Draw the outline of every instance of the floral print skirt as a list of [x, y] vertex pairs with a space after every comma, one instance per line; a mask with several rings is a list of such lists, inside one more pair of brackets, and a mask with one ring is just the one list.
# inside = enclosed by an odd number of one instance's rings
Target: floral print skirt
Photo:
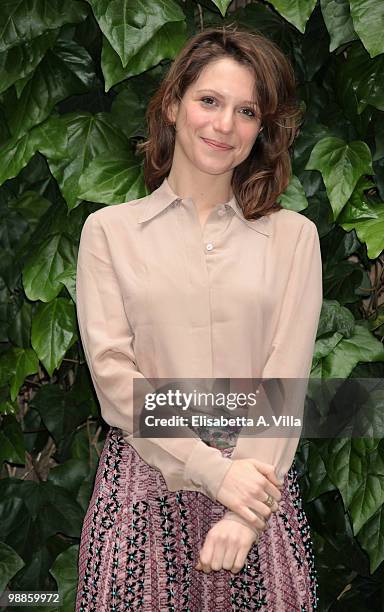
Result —
[[[270, 528], [260, 534], [259, 542], [252, 545], [243, 568], [237, 575], [225, 570], [206, 573], [194, 569], [207, 532], [224, 515], [225, 507], [196, 491], [169, 491], [160, 471], [149, 466], [124, 439], [120, 430], [112, 427], [108, 432], [99, 462], [92, 497], [83, 523], [79, 554], [79, 574], [76, 602], [76, 612], [122, 612], [126, 610], [141, 610], [146, 612], [237, 612], [248, 610], [261, 610], [271, 612], [308, 612], [317, 609], [317, 581], [309, 525], [303, 511], [294, 463], [286, 476], [279, 510], [271, 515], [269, 522]], [[231, 457], [232, 447], [220, 449], [224, 456]]]

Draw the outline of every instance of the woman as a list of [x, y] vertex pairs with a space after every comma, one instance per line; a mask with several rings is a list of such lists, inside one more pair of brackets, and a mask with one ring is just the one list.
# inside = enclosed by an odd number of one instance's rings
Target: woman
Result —
[[[289, 148], [295, 137], [299, 116], [292, 67], [278, 48], [263, 36], [230, 27], [203, 31], [191, 39], [181, 51], [149, 105], [147, 114], [149, 138], [142, 146], [145, 153], [145, 179], [151, 193], [144, 198], [96, 211], [87, 218], [81, 236], [77, 273], [77, 312], [82, 341], [104, 420], [111, 426], [100, 459], [93, 494], [84, 522], [80, 548], [76, 611], [141, 609], [147, 611], [221, 611], [262, 609], [277, 612], [316, 610], [316, 579], [309, 528], [302, 506], [293, 461], [299, 437], [254, 437], [239, 435], [240, 428], [184, 428], [183, 437], [139, 437], [134, 435], [133, 388], [148, 379], [199, 380], [229, 379], [232, 391], [254, 390], [254, 378], [305, 380], [309, 374], [322, 300], [320, 248], [316, 226], [308, 219], [275, 203], [290, 178]], [[286, 396], [284, 410], [302, 409], [303, 391]]]

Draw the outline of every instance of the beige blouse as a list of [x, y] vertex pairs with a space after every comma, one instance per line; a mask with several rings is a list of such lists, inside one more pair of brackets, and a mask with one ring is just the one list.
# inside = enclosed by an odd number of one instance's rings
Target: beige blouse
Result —
[[[235, 198], [214, 207], [202, 229], [192, 198], [178, 198], [165, 178], [158, 189], [141, 199], [102, 208], [88, 216], [82, 230], [78, 257], [76, 286], [78, 322], [86, 358], [100, 404], [102, 417], [111, 426], [121, 428], [125, 439], [148, 464], [160, 470], [170, 491], [191, 490], [202, 492], [213, 500], [232, 461], [217, 449], [209, 446], [192, 433], [186, 438], [133, 438], [132, 401], [134, 378], [308, 378], [322, 301], [322, 269], [318, 233], [314, 223], [299, 213], [284, 209], [257, 220], [246, 220]], [[292, 464], [299, 437], [239, 437], [231, 458], [253, 457], [273, 464], [281, 479]]]

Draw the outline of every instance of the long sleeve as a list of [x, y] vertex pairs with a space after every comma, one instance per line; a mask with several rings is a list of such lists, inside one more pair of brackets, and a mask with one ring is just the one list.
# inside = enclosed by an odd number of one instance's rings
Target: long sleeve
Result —
[[[303, 226], [298, 240], [283, 299], [274, 332], [271, 350], [262, 372], [262, 379], [279, 379], [285, 389], [285, 396], [287, 404], [283, 407], [284, 413], [302, 416], [322, 303], [322, 266], [319, 239], [315, 224], [306, 222]], [[276, 427], [276, 438], [270, 436], [271, 426], [268, 437], [263, 437], [263, 433], [250, 437], [245, 435], [239, 436], [236, 446], [232, 454], [232, 459], [251, 457], [274, 465], [277, 476], [281, 480], [291, 467], [301, 435], [286, 437], [279, 437], [279, 431]], [[244, 521], [234, 513], [228, 511], [225, 517], [244, 523]], [[260, 410], [258, 403], [255, 409]], [[283, 379], [296, 379], [292, 381]]]
[[86, 359], [100, 405], [102, 418], [111, 426], [118, 427], [131, 438], [129, 442], [146, 462], [160, 470], [170, 490], [181, 488], [200, 491], [214, 500], [224, 477], [231, 464], [231, 460], [222, 456], [219, 450], [208, 446], [190, 431], [185, 438], [148, 438], [130, 437], [133, 432], [133, 379], [139, 378], [145, 381], [145, 377], [137, 368], [133, 347], [134, 334], [126, 314], [119, 284], [113, 265], [107, 238], [96, 212], [88, 216], [81, 233], [77, 266], [76, 291], [77, 315], [80, 333]]

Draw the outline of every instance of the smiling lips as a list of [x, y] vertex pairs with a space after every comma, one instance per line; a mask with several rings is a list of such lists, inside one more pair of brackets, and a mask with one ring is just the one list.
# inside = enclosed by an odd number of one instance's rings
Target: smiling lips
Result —
[[223, 143], [219, 143], [216, 141], [204, 138], [201, 139], [213, 148], [219, 150], [228, 150], [232, 148], [234, 147], [232, 147]]

